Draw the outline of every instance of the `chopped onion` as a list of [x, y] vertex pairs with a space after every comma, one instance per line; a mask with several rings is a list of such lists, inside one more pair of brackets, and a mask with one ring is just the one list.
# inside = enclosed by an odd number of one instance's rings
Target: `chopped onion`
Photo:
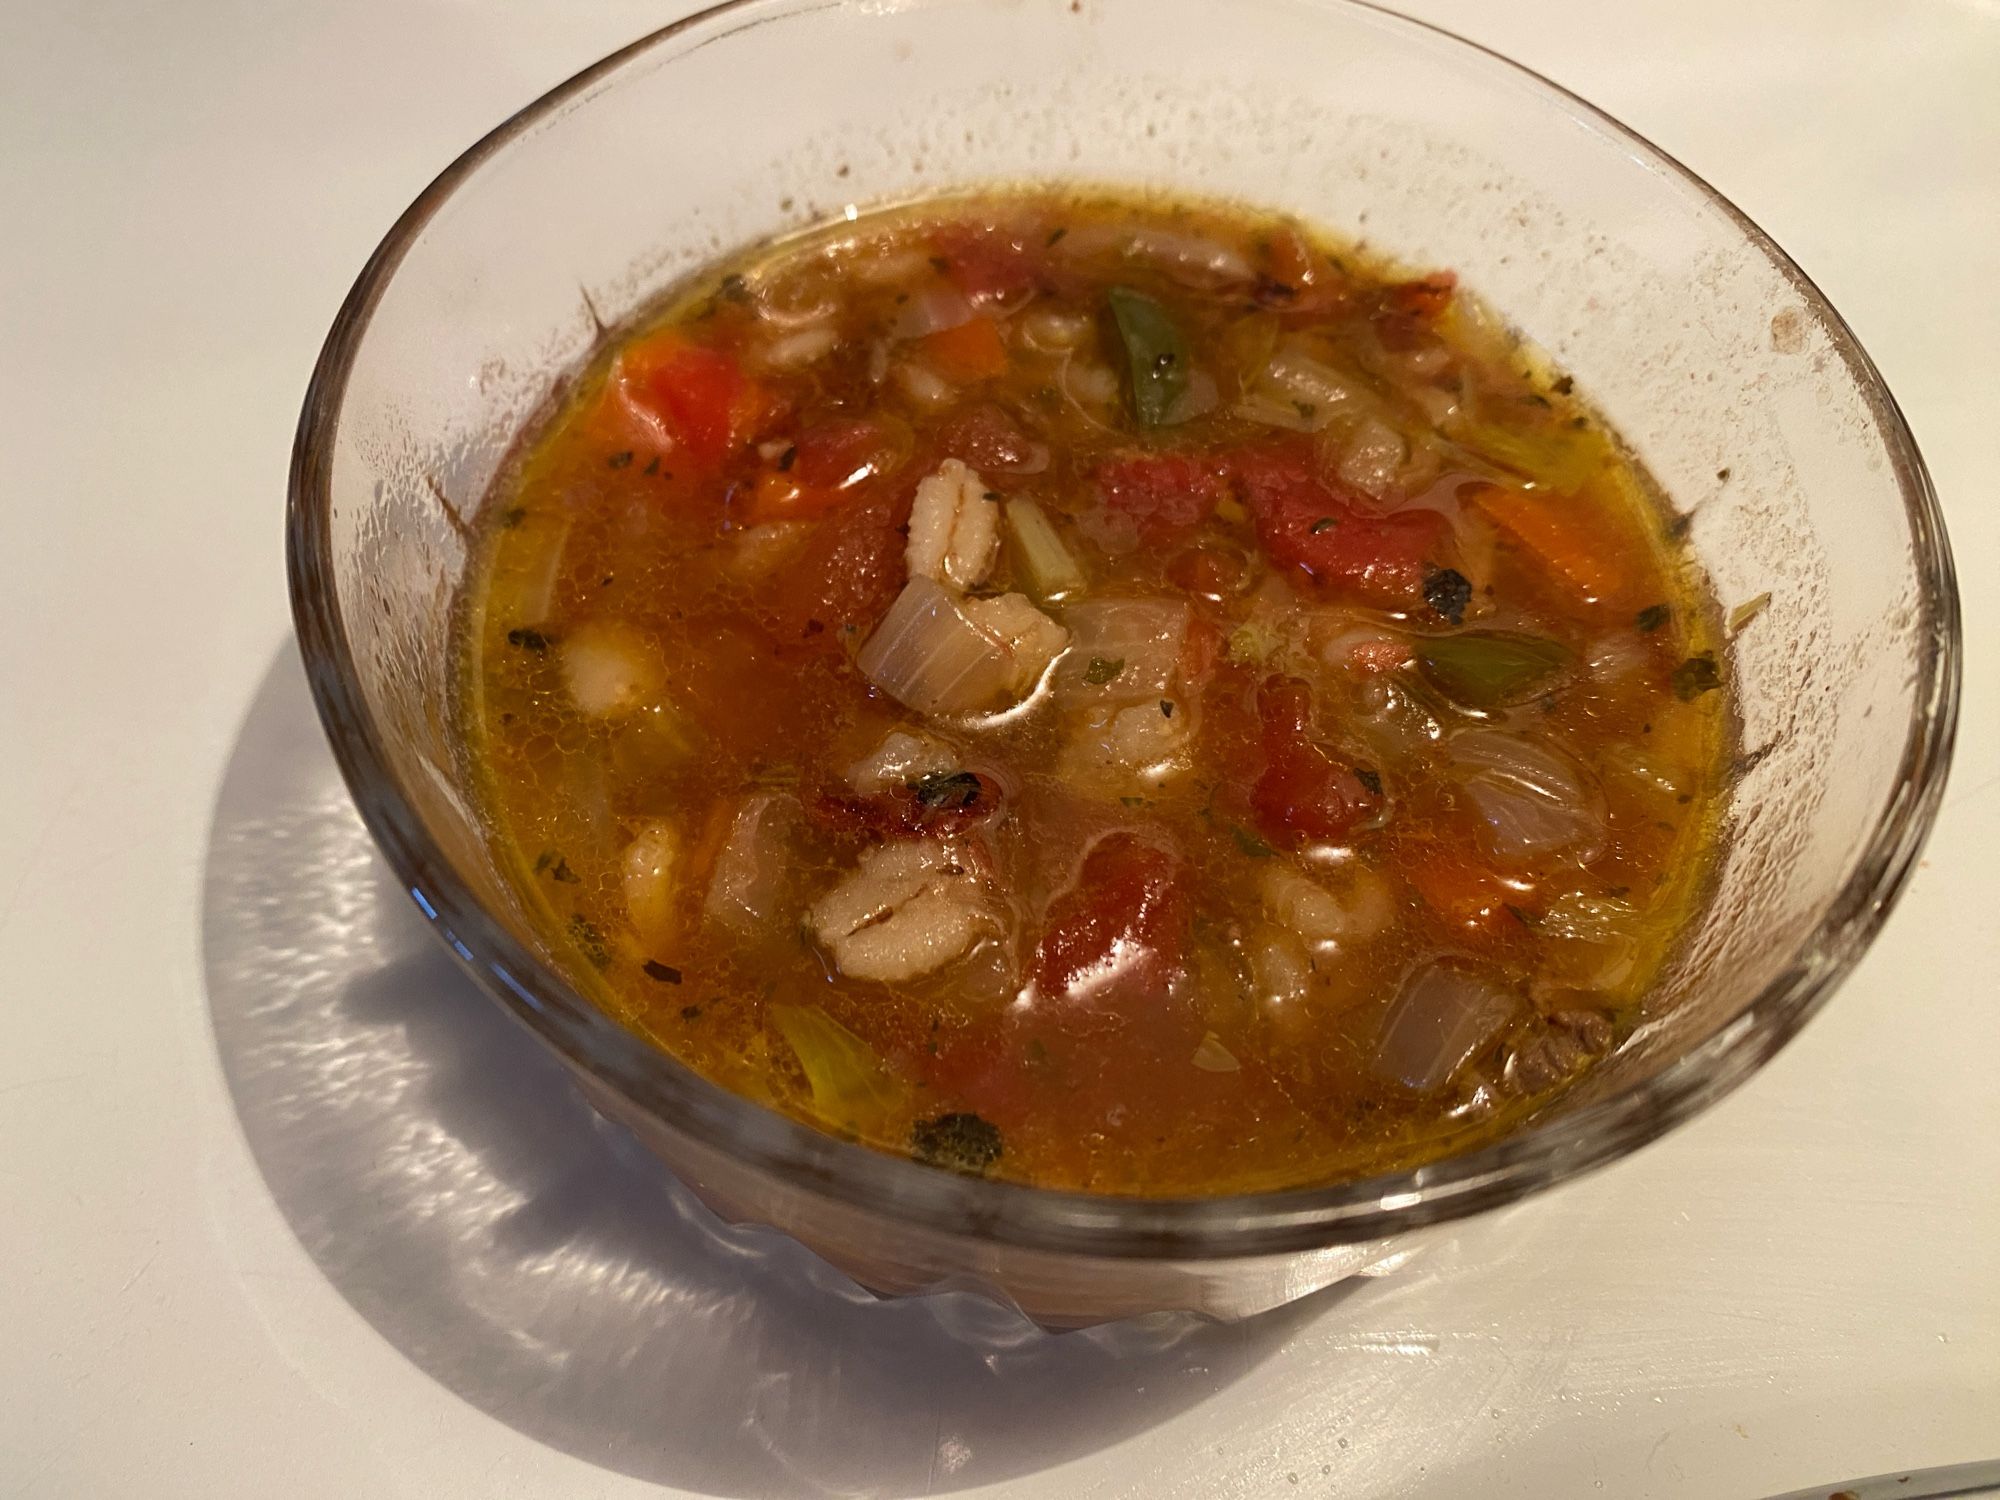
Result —
[[897, 366], [894, 372], [898, 383], [906, 395], [920, 407], [930, 411], [937, 411], [950, 404], [956, 397], [956, 388], [926, 366], [912, 362], [905, 362]]
[[1202, 236], [1156, 228], [1129, 229], [1107, 226], [1083, 226], [1073, 230], [1060, 243], [1060, 253], [1087, 257], [1110, 249], [1129, 260], [1142, 262], [1187, 285], [1210, 287], [1254, 280], [1255, 270], [1249, 260], [1231, 246]]
[[1018, 592], [993, 597], [965, 599], [961, 607], [963, 615], [978, 628], [999, 640], [1006, 649], [1009, 663], [1006, 689], [1011, 696], [1019, 698], [1037, 683], [1052, 661], [1067, 647], [1069, 633]]
[[1379, 417], [1370, 414], [1359, 423], [1345, 444], [1336, 472], [1344, 483], [1377, 499], [1387, 499], [1397, 488], [1400, 473], [1410, 451], [1403, 436]]
[[1630, 979], [1637, 966], [1642, 914], [1630, 901], [1573, 889], [1545, 901], [1535, 919], [1535, 932], [1543, 940], [1547, 975], [1592, 990], [1613, 989]]
[[1263, 928], [1250, 940], [1247, 954], [1257, 1001], [1264, 1006], [1284, 1007], [1297, 1003], [1305, 997], [1310, 984], [1311, 964], [1297, 938], [1287, 932], [1272, 928]]
[[771, 1007], [771, 1019], [798, 1060], [809, 1087], [813, 1112], [830, 1123], [855, 1128], [876, 1127], [894, 1115], [905, 1102], [905, 1091], [866, 1042], [838, 1022], [818, 1006], [778, 1005]]
[[1481, 842], [1497, 860], [1519, 865], [1558, 851], [1569, 851], [1587, 863], [1601, 851], [1606, 830], [1600, 796], [1573, 761], [1543, 742], [1503, 730], [1469, 730], [1451, 737], [1448, 753], [1462, 772], [1459, 783], [1479, 814]]
[[1215, 381], [1206, 371], [1194, 370], [1189, 375], [1186, 387], [1168, 410], [1164, 425], [1175, 425], [1192, 420], [1215, 410], [1219, 402], [1219, 392]]
[[886, 250], [878, 244], [872, 254], [859, 255], [850, 262], [850, 272], [861, 283], [875, 287], [899, 285], [913, 280], [929, 268], [928, 256], [916, 248]]
[[677, 897], [680, 842], [677, 830], [669, 822], [657, 821], [646, 824], [625, 849], [621, 863], [621, 882], [628, 918], [642, 948], [654, 959], [671, 958], [678, 934]]
[[1422, 1094], [1434, 1093], [1501, 1033], [1520, 1009], [1519, 996], [1453, 962], [1436, 962], [1421, 968], [1411, 975], [1390, 1007], [1379, 1038], [1373, 1068], [1375, 1075]]
[[834, 314], [840, 302], [830, 278], [821, 267], [817, 273], [793, 277], [782, 283], [753, 279], [752, 294], [755, 308], [760, 319], [779, 328], [794, 329], [821, 322]]
[[763, 346], [757, 356], [757, 363], [763, 368], [773, 370], [796, 370], [815, 363], [833, 350], [839, 344], [839, 330], [831, 323], [821, 323], [803, 327], [785, 334]]
[[1160, 698], [1174, 681], [1190, 617], [1188, 605], [1155, 599], [1118, 598], [1092, 601], [1069, 607], [1062, 615], [1072, 634], [1073, 648], [1058, 668], [1055, 686], [1059, 696], [1070, 699], [1129, 701]]
[[1350, 380], [1312, 355], [1294, 339], [1280, 342], [1261, 374], [1247, 384], [1242, 398], [1233, 409], [1237, 415], [1258, 423], [1306, 432], [1320, 432], [1363, 400], [1361, 394]]
[[1240, 1063], [1212, 1030], [1204, 1035], [1192, 1058], [1193, 1066], [1204, 1071], [1222, 1073], [1239, 1071]]
[[1393, 903], [1386, 885], [1375, 875], [1358, 869], [1347, 876], [1345, 893], [1339, 895], [1285, 863], [1273, 861], [1265, 871], [1260, 888], [1265, 908], [1274, 921], [1312, 946], [1362, 941], [1385, 929], [1393, 915]]
[[601, 718], [617, 717], [632, 712], [656, 697], [665, 689], [665, 671], [654, 645], [635, 628], [622, 622], [590, 622], [577, 627], [566, 636], [561, 647], [562, 673], [573, 703], [587, 716]]
[[752, 796], [735, 815], [730, 832], [716, 861], [704, 905], [704, 918], [747, 937], [770, 931], [791, 865], [790, 839], [803, 814], [798, 799], [781, 793]]
[[897, 339], [914, 339], [961, 326], [973, 318], [975, 310], [966, 296], [947, 282], [939, 282], [911, 296], [901, 309], [892, 330]]
[[1117, 401], [1119, 394], [1118, 376], [1109, 366], [1095, 362], [1079, 363], [1072, 361], [1066, 368], [1063, 378], [1064, 387], [1074, 400], [1086, 406], [1107, 406]]
[[1039, 504], [1024, 498], [1007, 501], [1004, 520], [1016, 559], [1037, 597], [1047, 601], [1058, 600], [1081, 591], [1086, 581], [1082, 570]]
[[1078, 348], [1088, 339], [1095, 325], [1093, 319], [1086, 313], [1068, 311], [1053, 307], [1041, 307], [1029, 311], [1022, 316], [1019, 326], [1022, 337], [1029, 346], [1045, 353], [1058, 353]]
[[876, 685], [907, 706], [925, 714], [964, 712], [990, 705], [1004, 690], [1013, 674], [1012, 654], [1001, 642], [969, 621], [943, 587], [927, 577], [914, 577], [908, 583], [857, 657], [857, 667]]
[[1591, 645], [1586, 656], [1588, 674], [1596, 681], [1607, 684], [1618, 684], [1629, 680], [1645, 667], [1648, 659], [1648, 648], [1628, 630], [1607, 635]]

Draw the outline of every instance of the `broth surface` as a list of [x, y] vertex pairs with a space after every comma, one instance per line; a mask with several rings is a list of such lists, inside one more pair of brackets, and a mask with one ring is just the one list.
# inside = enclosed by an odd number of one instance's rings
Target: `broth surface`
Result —
[[497, 841], [579, 986], [635, 1029], [713, 1080], [826, 1129], [961, 1171], [1107, 1193], [1191, 1196], [1307, 1185], [1410, 1165], [1507, 1131], [1615, 1046], [1704, 890], [1728, 763], [1727, 669], [1712, 608], [1645, 482], [1574, 390], [1445, 274], [1410, 276], [1278, 216], [1176, 201], [1021, 192], [916, 204], [839, 223], [720, 264], [607, 347], [522, 448], [482, 512], [482, 555], [463, 600], [463, 725]]

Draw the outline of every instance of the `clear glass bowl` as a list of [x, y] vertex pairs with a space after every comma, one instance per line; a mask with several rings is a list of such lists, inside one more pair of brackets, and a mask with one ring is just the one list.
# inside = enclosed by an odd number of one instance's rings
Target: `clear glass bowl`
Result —
[[[387, 234], [334, 323], [307, 396], [290, 477], [289, 556], [296, 623], [321, 714], [362, 814], [415, 901], [486, 990], [567, 1061], [600, 1109], [626, 1123], [723, 1216], [780, 1226], [882, 1292], [978, 1285], [1055, 1324], [1170, 1308], [1242, 1316], [1395, 1256], [1416, 1230], [1517, 1199], [1633, 1150], [1734, 1088], [1785, 1043], [1856, 961], [1899, 891], [1938, 806], [1952, 737], [1959, 673], [1958, 607], [1942, 521], [1911, 435], [1866, 355], [1812, 284], [1755, 226], [1685, 169], [1571, 94], [1495, 55], [1403, 17], [1334, 0], [737, 0], [632, 44], [523, 110], [449, 166]], [[1502, 1142], [1389, 1177], [1253, 1197], [1152, 1201], [1065, 1194], [949, 1175], [833, 1139], [712, 1086], [580, 1000], [492, 860], [454, 732], [451, 623], [473, 516], [514, 437], [603, 336], [679, 275], [729, 248], [860, 205], [987, 183], [1052, 179], [1162, 187], [1286, 208], [1419, 266], [1451, 267], [1571, 371], [1670, 495], [1723, 602], [1772, 597], [1737, 643], [1734, 670], [1745, 752], [1714, 897], [1629, 1044], [1530, 1127]]]

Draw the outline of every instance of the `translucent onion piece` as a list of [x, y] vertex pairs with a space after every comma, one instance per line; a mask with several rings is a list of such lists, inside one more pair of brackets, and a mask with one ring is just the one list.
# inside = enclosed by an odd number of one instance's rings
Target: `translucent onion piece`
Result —
[[[1073, 648], [1057, 669], [1056, 693], [1070, 699], [1130, 701], [1164, 696], [1175, 676], [1190, 617], [1188, 605], [1153, 599], [1093, 600], [1067, 608], [1062, 615], [1071, 632]], [[1120, 664], [1116, 672], [1106, 676], [1112, 664]]]
[[786, 333], [764, 345], [757, 354], [756, 361], [762, 368], [774, 370], [795, 370], [811, 365], [830, 353], [840, 342], [840, 331], [831, 322], [805, 326]]
[[1313, 946], [1361, 942], [1382, 930], [1394, 915], [1393, 902], [1383, 881], [1366, 871], [1354, 871], [1344, 882], [1346, 889], [1339, 895], [1286, 863], [1274, 861], [1267, 866], [1260, 882], [1265, 909], [1276, 923]]
[[1057, 353], [1077, 348], [1089, 338], [1095, 327], [1095, 322], [1088, 314], [1066, 311], [1051, 307], [1032, 309], [1021, 318], [1020, 327], [1022, 337], [1031, 347], [1046, 353]]
[[1111, 248], [1128, 260], [1139, 261], [1189, 286], [1212, 287], [1254, 280], [1256, 268], [1234, 247], [1201, 236], [1154, 228], [1131, 229], [1085, 226], [1073, 230], [1060, 244], [1060, 253], [1089, 256]]
[[1286, 932], [1272, 928], [1262, 928], [1250, 939], [1247, 951], [1256, 1000], [1264, 1006], [1290, 1006], [1303, 1000], [1310, 986], [1311, 965], [1297, 938]]
[[910, 362], [897, 365], [894, 372], [898, 384], [906, 395], [918, 406], [929, 411], [937, 411], [950, 404], [956, 397], [956, 389], [940, 375], [926, 366]]
[[1470, 730], [1451, 738], [1448, 751], [1459, 770], [1459, 784], [1480, 815], [1480, 840], [1488, 852], [1503, 863], [1521, 865], [1563, 850], [1587, 863], [1601, 851], [1606, 832], [1604, 812], [1598, 790], [1569, 758], [1539, 740], [1501, 730]]
[[780, 794], [752, 796], [738, 812], [714, 867], [704, 905], [704, 918], [747, 937], [770, 931], [781, 900], [792, 858], [791, 841], [803, 812], [796, 798]]
[[1447, 1083], [1463, 1066], [1499, 1036], [1520, 1009], [1519, 996], [1455, 963], [1439, 962], [1422, 967], [1408, 978], [1384, 1021], [1373, 1065], [1376, 1076], [1419, 1093], [1433, 1093]]
[[912, 295], [902, 306], [892, 331], [897, 339], [914, 339], [961, 326], [974, 317], [974, 307], [964, 295], [948, 283], [939, 283]]
[[771, 1009], [772, 1020], [797, 1059], [808, 1081], [812, 1110], [827, 1122], [852, 1127], [870, 1127], [892, 1116], [904, 1101], [904, 1090], [867, 1043], [816, 1006], [777, 1005]]
[[1214, 1032], [1210, 1031], [1204, 1035], [1192, 1058], [1193, 1066], [1204, 1071], [1222, 1073], [1239, 1071], [1241, 1065], [1234, 1055], [1227, 1049]]
[[1399, 476], [1409, 455], [1408, 445], [1401, 434], [1378, 417], [1370, 415], [1358, 424], [1344, 446], [1336, 472], [1344, 483], [1377, 499], [1387, 499], [1398, 487]]
[[1012, 676], [1014, 664], [1006, 646], [968, 620], [948, 592], [930, 578], [912, 577], [857, 657], [857, 666], [872, 682], [906, 706], [926, 714], [960, 713], [990, 705], [1002, 692]]

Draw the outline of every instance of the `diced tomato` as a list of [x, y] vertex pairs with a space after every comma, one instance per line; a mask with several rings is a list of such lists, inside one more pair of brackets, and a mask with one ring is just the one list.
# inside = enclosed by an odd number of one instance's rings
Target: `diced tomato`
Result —
[[1266, 269], [1255, 287], [1257, 300], [1286, 313], [1325, 313], [1339, 304], [1347, 293], [1346, 281], [1298, 229], [1286, 224], [1270, 235], [1266, 255]]
[[1221, 628], [1207, 613], [1191, 613], [1174, 674], [1183, 691], [1193, 697], [1199, 696], [1221, 657], [1225, 642]]
[[1074, 886], [1050, 904], [1029, 971], [1043, 1002], [1061, 1007], [1064, 1017], [1114, 1016], [1156, 1006], [1186, 966], [1191, 912], [1184, 862], [1173, 851], [1126, 831], [1104, 834], [1087, 851]]
[[933, 244], [944, 264], [944, 275], [973, 303], [1007, 302], [1035, 290], [1040, 282], [1040, 253], [1022, 237], [990, 226], [970, 223], [941, 224], [932, 234]]
[[1350, 495], [1332, 487], [1314, 471], [1310, 448], [1300, 443], [1243, 451], [1232, 458], [1230, 467], [1241, 485], [1261, 546], [1275, 565], [1298, 570], [1322, 590], [1366, 604], [1401, 610], [1422, 608], [1425, 573], [1441, 561], [1450, 541], [1450, 523], [1440, 512], [1421, 508], [1371, 516]]
[[863, 419], [831, 418], [808, 425], [777, 459], [763, 470], [750, 488], [747, 519], [754, 524], [772, 520], [816, 518], [848, 502], [852, 491], [876, 477], [892, 472], [903, 459], [893, 435], [881, 424]]
[[1456, 274], [1445, 270], [1418, 279], [1389, 285], [1383, 291], [1384, 306], [1389, 311], [1409, 315], [1426, 322], [1434, 321], [1449, 305], [1457, 284]]
[[713, 471], [743, 447], [755, 433], [767, 410], [766, 394], [729, 353], [691, 342], [676, 331], [631, 345], [619, 355], [606, 389], [603, 409], [608, 422], [626, 427], [631, 440], [705, 471]]
[[859, 644], [887, 610], [905, 581], [905, 539], [900, 530], [899, 508], [883, 500], [871, 500], [818, 522], [797, 556], [781, 567], [766, 594], [782, 641], [842, 649]]
[[1459, 937], [1491, 943], [1526, 933], [1510, 908], [1528, 898], [1488, 865], [1469, 838], [1462, 841], [1421, 837], [1404, 840], [1395, 846], [1389, 865], [1408, 882], [1418, 895]]
[[860, 796], [844, 790], [826, 790], [808, 804], [808, 815], [820, 826], [835, 832], [861, 834], [876, 839], [959, 833], [994, 815], [1002, 799], [998, 782], [971, 772], [962, 772], [927, 795], [918, 787], [897, 786], [871, 796]]
[[1191, 548], [1178, 554], [1169, 562], [1166, 572], [1169, 581], [1194, 597], [1218, 604], [1233, 595], [1241, 584], [1245, 570], [1243, 558], [1219, 547], [1204, 545]]
[[1050, 456], [1047, 447], [1030, 438], [1015, 419], [995, 402], [982, 402], [951, 417], [939, 434], [939, 448], [944, 455], [961, 459], [990, 482], [1003, 481], [1008, 474], [1024, 474], [1046, 468]]
[[1382, 798], [1377, 786], [1371, 786], [1350, 766], [1336, 759], [1313, 735], [1311, 690], [1302, 679], [1275, 675], [1267, 679], [1257, 695], [1265, 767], [1252, 788], [1251, 803], [1259, 831], [1272, 842], [1288, 848], [1302, 842], [1338, 840], [1380, 808]]
[[981, 315], [951, 328], [939, 330], [916, 340], [915, 347], [922, 361], [940, 375], [957, 384], [967, 384], [990, 379], [1003, 373], [1008, 367], [1008, 353], [996, 319]]
[[1135, 528], [1138, 541], [1150, 546], [1169, 544], [1191, 533], [1205, 521], [1228, 491], [1224, 467], [1214, 458], [1192, 454], [1132, 453], [1104, 461], [1095, 473], [1099, 505], [1109, 515]]

